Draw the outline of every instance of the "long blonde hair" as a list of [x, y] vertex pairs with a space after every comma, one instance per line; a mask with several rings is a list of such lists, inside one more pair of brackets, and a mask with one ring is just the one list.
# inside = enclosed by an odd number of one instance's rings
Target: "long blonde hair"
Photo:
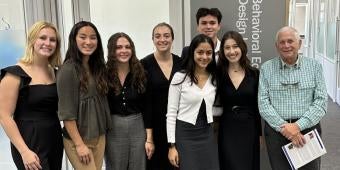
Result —
[[28, 33], [28, 35], [26, 43], [25, 52], [24, 56], [20, 59], [20, 62], [27, 64], [32, 64], [34, 59], [34, 44], [39, 37], [38, 37], [41, 30], [45, 28], [50, 28], [54, 30], [56, 35], [57, 41], [57, 45], [54, 53], [49, 58], [49, 63], [52, 67], [56, 67], [61, 65], [61, 52], [60, 54], [61, 39], [56, 27], [52, 24], [44, 21], [39, 21], [32, 25]]

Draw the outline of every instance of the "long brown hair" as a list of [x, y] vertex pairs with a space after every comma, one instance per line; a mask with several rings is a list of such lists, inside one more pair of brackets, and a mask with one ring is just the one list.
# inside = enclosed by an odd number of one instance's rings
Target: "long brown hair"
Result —
[[105, 72], [105, 63], [103, 49], [100, 35], [95, 25], [90, 22], [86, 21], [80, 21], [74, 25], [70, 33], [69, 37], [69, 41], [68, 48], [66, 54], [65, 61], [63, 62], [69, 61], [73, 63], [80, 78], [80, 90], [84, 92], [88, 91], [89, 78], [82, 64], [83, 55], [80, 51], [77, 45], [76, 37], [80, 29], [86, 26], [92, 27], [96, 34], [97, 40], [97, 46], [96, 50], [92, 53], [88, 62], [89, 62], [90, 71], [93, 76], [96, 84], [96, 89], [102, 94], [106, 94], [108, 91], [107, 78]]
[[224, 34], [222, 39], [221, 41], [219, 57], [217, 65], [218, 73], [220, 70], [222, 74], [227, 74], [229, 65], [229, 61], [228, 61], [224, 52], [224, 45], [226, 41], [226, 40], [231, 39], [235, 40], [236, 43], [240, 49], [242, 54], [241, 53], [241, 57], [239, 61], [240, 66], [245, 70], [254, 70], [256, 69], [252, 67], [250, 61], [247, 56], [247, 52], [248, 52], [247, 46], [241, 34], [235, 31], [229, 31]]
[[122, 32], [121, 32], [113, 34], [110, 38], [109, 37], [107, 48], [108, 50], [107, 63], [106, 63], [109, 81], [108, 82], [109, 87], [113, 88], [116, 95], [120, 93], [122, 88], [120, 84], [120, 81], [118, 75], [117, 62], [116, 53], [117, 47], [117, 43], [118, 39], [122, 37], [127, 39], [130, 44], [132, 53], [129, 62], [130, 72], [132, 75], [132, 79], [131, 79], [133, 87], [137, 88], [138, 93], [142, 93], [145, 92], [146, 88], [146, 77], [143, 66], [142, 66], [140, 62], [136, 56], [135, 46], [131, 38], [126, 34]]

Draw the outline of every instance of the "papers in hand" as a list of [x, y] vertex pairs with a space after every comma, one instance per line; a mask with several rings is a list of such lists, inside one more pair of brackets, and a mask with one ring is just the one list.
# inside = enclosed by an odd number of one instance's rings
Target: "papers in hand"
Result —
[[325, 154], [326, 150], [320, 136], [319, 135], [316, 129], [314, 129], [304, 135], [306, 142], [304, 146], [299, 148], [295, 147], [294, 147], [292, 143], [288, 143], [287, 145], [282, 146], [282, 149], [292, 169], [297, 169], [317, 158]]

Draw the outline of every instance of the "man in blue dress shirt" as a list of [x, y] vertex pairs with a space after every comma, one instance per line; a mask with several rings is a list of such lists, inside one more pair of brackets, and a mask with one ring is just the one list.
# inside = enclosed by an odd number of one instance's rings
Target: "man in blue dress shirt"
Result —
[[[259, 110], [262, 118], [266, 121], [264, 131], [271, 166], [273, 170], [286, 170], [291, 168], [281, 148], [285, 144], [292, 142], [295, 147], [302, 147], [305, 143], [304, 134], [316, 128], [321, 135], [320, 121], [325, 114], [327, 109], [327, 100], [328, 98], [321, 64], [314, 59], [305, 57], [299, 55], [298, 51], [301, 46], [301, 40], [298, 31], [291, 27], [282, 27], [277, 33], [275, 45], [280, 56], [272, 59], [266, 62], [261, 66], [259, 82], [259, 92], [258, 96]], [[320, 170], [320, 157], [304, 166], [300, 169]]]

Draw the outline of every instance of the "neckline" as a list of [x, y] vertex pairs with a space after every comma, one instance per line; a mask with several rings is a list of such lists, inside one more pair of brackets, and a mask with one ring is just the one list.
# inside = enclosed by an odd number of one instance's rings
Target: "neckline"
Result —
[[28, 86], [35, 85], [51, 85], [56, 84], [56, 81], [48, 83], [42, 83], [30, 84], [31, 80], [32, 82], [32, 77], [19, 65], [17, 64], [14, 66], [16, 66], [23, 72], [25, 76], [29, 78], [30, 80], [28, 84]]
[[154, 53], [153, 56], [154, 61], [156, 64], [158, 68], [162, 74], [162, 76], [165, 80], [170, 81], [171, 81], [172, 75], [173, 77], [174, 63], [174, 58], [172, 54], [171, 55], [172, 65], [170, 73], [169, 79], [168, 79], [161, 68], [161, 67], [158, 62]]
[[209, 82], [211, 78], [211, 74], [209, 74], [209, 75], [206, 81], [205, 81], [203, 86], [202, 87], [201, 89], [198, 85], [198, 84], [193, 83], [198, 89], [203, 90], [204, 90], [208, 83], [208, 80]]
[[49, 86], [56, 85], [56, 82], [52, 82], [54, 83], [44, 84], [30, 84], [27, 86], [33, 86], [31, 87], [38, 86]]

